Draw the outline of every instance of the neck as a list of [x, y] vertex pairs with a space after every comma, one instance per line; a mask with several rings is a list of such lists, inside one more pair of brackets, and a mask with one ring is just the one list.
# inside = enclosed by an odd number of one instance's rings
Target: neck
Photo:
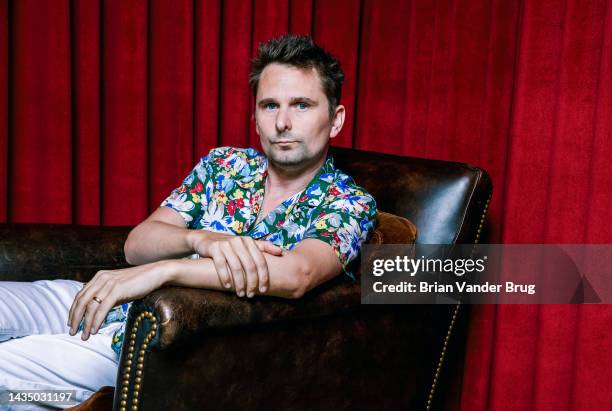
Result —
[[303, 190], [314, 177], [325, 162], [327, 155], [326, 151], [321, 158], [315, 162], [299, 169], [295, 168], [288, 168], [280, 167], [270, 162], [268, 164], [268, 176], [266, 181], [268, 194], [283, 195], [292, 195]]

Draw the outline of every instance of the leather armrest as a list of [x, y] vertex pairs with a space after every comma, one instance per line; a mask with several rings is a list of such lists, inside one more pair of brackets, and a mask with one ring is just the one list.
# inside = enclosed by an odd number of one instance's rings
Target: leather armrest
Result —
[[348, 283], [345, 279], [337, 279], [313, 290], [298, 300], [294, 300], [271, 297], [257, 297], [251, 300], [238, 299], [234, 294], [211, 290], [177, 287], [160, 288], [134, 304], [130, 311], [130, 317], [135, 317], [144, 311], [151, 311], [158, 317], [159, 331], [158, 336], [152, 342], [151, 348], [166, 349], [177, 342], [204, 331], [219, 328], [235, 327], [315, 317], [350, 311], [360, 304], [359, 282]]
[[31, 281], [60, 278], [87, 281], [100, 269], [113, 269], [127, 266], [123, 254], [123, 245], [131, 227], [112, 227], [44, 224], [0, 224], [0, 280], [10, 281]]
[[[357, 309], [361, 305], [360, 281], [351, 282], [341, 275], [333, 280], [314, 289], [298, 300], [293, 300], [270, 297], [257, 297], [251, 300], [238, 299], [233, 294], [217, 291], [178, 287], [168, 287], [157, 290], [135, 304], [131, 309], [130, 317], [136, 317], [144, 311], [152, 312], [157, 318], [160, 328], [156, 337], [151, 342], [151, 349], [165, 349], [190, 336], [213, 328], [233, 327], [317, 317], [343, 313]], [[381, 212], [377, 218], [377, 226], [369, 242], [377, 244], [386, 243], [414, 244], [416, 237], [416, 228], [411, 222], [404, 218]]]

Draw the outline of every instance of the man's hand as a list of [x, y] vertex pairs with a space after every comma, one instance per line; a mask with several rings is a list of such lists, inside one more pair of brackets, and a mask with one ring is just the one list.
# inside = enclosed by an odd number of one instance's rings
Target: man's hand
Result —
[[217, 274], [222, 285], [228, 290], [233, 287], [238, 296], [253, 296], [258, 289], [262, 292], [269, 290], [269, 270], [263, 257], [264, 253], [274, 256], [282, 256], [282, 249], [269, 242], [253, 240], [245, 236], [241, 237], [205, 230], [194, 230], [185, 228], [185, 222], [178, 212], [166, 207], [160, 207], [145, 220], [131, 231], [124, 248], [126, 259], [130, 264], [137, 265], [163, 260], [180, 258], [196, 253], [203, 257], [213, 258], [217, 270]]
[[193, 231], [189, 240], [192, 249], [202, 257], [210, 257], [213, 261], [221, 284], [227, 289], [233, 287], [236, 293], [240, 297], [246, 296], [250, 298], [254, 296], [257, 290], [261, 293], [265, 293], [269, 288], [269, 270], [263, 253], [278, 256], [282, 256], [282, 248], [266, 241], [257, 241], [247, 236], [237, 236], [215, 233], [214, 237], [209, 232], [205, 237], [197, 231]]
[[92, 280], [85, 284], [82, 290], [78, 292], [69, 312], [68, 324], [71, 336], [75, 334], [82, 319], [84, 319], [83, 332], [81, 338], [87, 340], [90, 334], [95, 334], [102, 324], [109, 311], [117, 305], [138, 299], [161, 287], [165, 282], [167, 273], [166, 264], [162, 262], [111, 271], [103, 270], [96, 273]]

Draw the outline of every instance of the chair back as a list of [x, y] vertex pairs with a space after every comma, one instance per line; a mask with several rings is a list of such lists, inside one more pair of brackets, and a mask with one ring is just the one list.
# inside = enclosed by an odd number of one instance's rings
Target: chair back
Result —
[[370, 192], [376, 198], [378, 209], [407, 218], [415, 224], [418, 230], [417, 243], [424, 244], [433, 244], [474, 243], [478, 241], [487, 207], [492, 191], [491, 181], [486, 171], [476, 167], [461, 163], [400, 156], [333, 147], [331, 150], [337, 167], [354, 178], [356, 182]]

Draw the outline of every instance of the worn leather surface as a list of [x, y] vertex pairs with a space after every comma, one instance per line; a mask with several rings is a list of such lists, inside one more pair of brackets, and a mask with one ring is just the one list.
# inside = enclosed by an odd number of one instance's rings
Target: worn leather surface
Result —
[[[153, 292], [144, 299], [145, 303], [159, 313], [161, 324], [161, 334], [158, 348], [165, 349], [177, 341], [187, 338], [205, 328], [223, 328], [291, 320], [328, 315], [334, 313], [343, 313], [357, 308], [360, 304], [360, 288], [359, 281], [353, 282], [340, 275], [334, 280], [323, 285], [307, 294], [299, 300], [292, 300], [270, 297], [258, 297], [251, 299], [238, 299], [233, 294], [218, 291], [177, 287], [169, 287]], [[388, 243], [413, 244], [416, 238], [416, 229], [412, 223], [404, 218], [381, 212], [377, 218], [377, 225], [370, 242], [384, 241]], [[353, 268], [359, 280], [359, 265], [355, 264]]]
[[[139, 403], [146, 409], [338, 409], [424, 409], [455, 307], [442, 305], [386, 306], [363, 306], [359, 304], [357, 284], [333, 282], [313, 291], [299, 301], [243, 301], [219, 292], [175, 289], [168, 289], [149, 295], [132, 314], [138, 316], [138, 310], [147, 308], [158, 314], [162, 325], [146, 358], [144, 380]], [[488, 176], [482, 170], [462, 164], [408, 158], [338, 149], [335, 162], [376, 197], [380, 209], [408, 218], [417, 226], [419, 243], [472, 243], [477, 240], [492, 187]], [[438, 376], [432, 409], [438, 407], [445, 392], [445, 375], [457, 362], [459, 352], [453, 348], [464, 339], [466, 321], [461, 315], [454, 328], [451, 346]], [[374, 243], [403, 243], [402, 238], [394, 237], [400, 227], [415, 227], [391, 219], [385, 222], [391, 227], [388, 234], [382, 229], [371, 238]]]
[[[175, 340], [187, 337], [203, 327], [227, 327], [325, 315], [335, 311], [342, 312], [352, 309], [360, 300], [359, 285], [340, 278], [321, 287], [320, 293], [306, 295], [298, 305], [295, 301], [269, 297], [251, 300], [239, 300], [232, 294], [207, 290], [171, 287], [156, 291], [146, 297], [146, 302], [160, 313], [163, 329], [160, 347], [164, 348], [171, 345]], [[123, 243], [129, 231], [128, 227], [79, 227], [67, 225], [21, 224], [8, 225], [4, 224], [0, 226], [0, 280], [34, 281], [40, 279], [68, 278], [87, 282], [98, 270], [116, 268], [127, 265], [123, 255]], [[370, 243], [414, 243], [416, 236], [416, 229], [410, 221], [381, 211], [377, 218], [377, 226], [371, 238]]]
[[[130, 322], [142, 310], [153, 311], [161, 325], [145, 361], [140, 409], [319, 409], [342, 408], [423, 409], [454, 306], [360, 306], [358, 283], [349, 283], [339, 278], [295, 301], [270, 298], [245, 301], [221, 292], [170, 287], [153, 293], [137, 303], [130, 315]], [[409, 158], [334, 148], [337, 165], [352, 176], [376, 197], [379, 209], [410, 219], [415, 225], [381, 214], [378, 231], [370, 241], [374, 243], [402, 243], [418, 230], [417, 243], [470, 243], [476, 240], [486, 204], [491, 192], [490, 180], [483, 170], [461, 164]], [[130, 228], [0, 224], [0, 280], [30, 280], [56, 278], [71, 278], [86, 282], [97, 270], [126, 266], [122, 246]], [[443, 369], [435, 398], [445, 395]], [[146, 322], [136, 337], [139, 347], [149, 327]], [[443, 367], [448, 368], [459, 356], [447, 356]], [[453, 338], [461, 340], [462, 326], [454, 331]], [[133, 394], [133, 379], [127, 388]]]
[[123, 253], [123, 245], [129, 231], [129, 227], [112, 227], [36, 224], [0, 224], [0, 280], [31, 281], [62, 278], [87, 282], [98, 270], [118, 268], [127, 265]]
[[417, 228], [410, 220], [396, 215], [379, 210], [377, 216], [376, 227], [369, 240], [368, 239], [368, 244], [415, 244], [417, 237]]
[[[144, 310], [154, 311], [159, 317], [161, 326], [150, 346], [152, 350], [146, 361], [143, 392], [140, 402], [145, 409], [192, 409], [196, 403], [199, 409], [350, 409], [379, 406], [390, 407], [422, 402], [428, 379], [418, 380], [412, 370], [432, 365], [440, 348], [427, 342], [439, 335], [448, 317], [448, 307], [433, 308], [423, 311], [422, 307], [361, 307], [359, 282], [349, 282], [340, 277], [312, 291], [299, 300], [268, 298], [241, 300], [230, 294], [216, 291], [172, 287], [154, 292], [132, 308], [131, 319]], [[416, 241], [416, 228], [410, 221], [382, 211], [378, 217], [376, 229], [369, 242], [410, 244]], [[172, 383], [169, 387], [162, 375], [173, 375]], [[405, 350], [416, 350], [420, 356], [405, 355]], [[369, 383], [378, 394], [364, 390]], [[387, 380], [389, 371], [394, 377], [393, 383]], [[376, 384], [385, 385], [384, 391], [375, 388]], [[359, 383], [347, 383], [346, 379], [357, 379]], [[139, 331], [136, 336], [143, 338], [146, 332]], [[192, 388], [205, 385], [206, 391]], [[372, 357], [372, 353], [378, 351], [381, 355]]]
[[353, 177], [357, 183], [367, 189], [375, 197], [379, 209], [407, 218], [416, 225], [419, 233], [417, 243], [426, 244], [472, 243], [475, 239], [483, 209], [492, 190], [490, 178], [483, 170], [466, 164], [361, 151], [343, 148], [332, 148], [336, 166]]
[[142, 396], [139, 401], [144, 410], [319, 410], [422, 409], [441, 346], [440, 338], [448, 318], [447, 306], [368, 306], [351, 313], [321, 317], [316, 319], [208, 330], [172, 349], [151, 352], [146, 360]]

